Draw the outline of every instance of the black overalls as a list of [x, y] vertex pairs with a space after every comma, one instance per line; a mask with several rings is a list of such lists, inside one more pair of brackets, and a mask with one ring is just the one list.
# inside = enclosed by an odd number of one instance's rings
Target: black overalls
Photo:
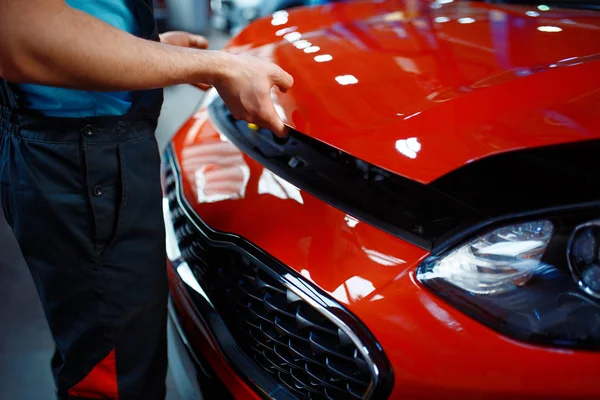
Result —
[[[162, 101], [162, 90], [136, 92], [132, 110], [125, 116], [114, 117], [66, 118], [45, 117], [19, 108], [10, 83], [0, 80], [1, 107], [0, 114], [0, 198], [6, 218], [13, 230], [36, 285], [56, 346], [52, 363], [59, 399], [95, 399], [144, 400], [165, 399], [166, 351], [167, 283], [165, 261], [165, 243], [159, 170], [160, 158], [154, 134]], [[145, 38], [157, 40], [158, 36], [149, 0], [135, 0], [137, 15]]]

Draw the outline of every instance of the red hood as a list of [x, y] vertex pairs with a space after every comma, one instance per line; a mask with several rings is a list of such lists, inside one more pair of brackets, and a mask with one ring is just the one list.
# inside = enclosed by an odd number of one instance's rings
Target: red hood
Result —
[[253, 24], [234, 39], [229, 48], [232, 52], [245, 52], [273, 60], [294, 76], [296, 85], [289, 93], [278, 97], [289, 124], [298, 130], [379, 166], [416, 180], [427, 183], [473, 160], [506, 151], [596, 138], [600, 137], [600, 12], [562, 9], [540, 10], [534, 6], [492, 5], [477, 2], [442, 0], [432, 4], [412, 0], [402, 1], [348, 2], [278, 14]]

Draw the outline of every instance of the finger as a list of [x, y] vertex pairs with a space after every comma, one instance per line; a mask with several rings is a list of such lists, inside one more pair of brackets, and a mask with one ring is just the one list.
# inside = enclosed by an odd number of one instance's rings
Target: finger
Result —
[[279, 90], [285, 93], [293, 86], [294, 80], [292, 76], [281, 68], [279, 68], [278, 72], [273, 76], [272, 80], [273, 84], [277, 86]]
[[160, 34], [159, 33], [160, 42], [163, 43], [175, 46], [188, 47], [189, 40], [188, 38], [188, 34], [184, 32], [180, 31], [170, 31]]
[[274, 106], [272, 102], [270, 98], [261, 103], [266, 105], [264, 106], [262, 115], [258, 116], [260, 120], [256, 122], [256, 124], [272, 131], [276, 135], [280, 137], [285, 137], [288, 132], [288, 128], [281, 119], [276, 111]]
[[201, 83], [196, 83], [192, 85], [194, 86], [201, 90], [206, 91], [213, 87], [212, 86], [207, 84]]
[[199, 35], [189, 34], [189, 46], [194, 48], [203, 49], [207, 49], [209, 46], [209, 41], [203, 36]]

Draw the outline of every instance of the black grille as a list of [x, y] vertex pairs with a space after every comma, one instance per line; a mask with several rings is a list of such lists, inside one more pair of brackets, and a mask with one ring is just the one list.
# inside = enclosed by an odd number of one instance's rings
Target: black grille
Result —
[[[264, 371], [295, 397], [302, 399], [352, 399], [381, 398], [372, 396], [377, 382], [372, 368], [351, 338], [335, 323], [289, 288], [275, 272], [249, 255], [223, 243], [214, 243], [194, 225], [178, 203], [175, 178], [171, 169], [166, 169], [165, 186], [175, 233], [180, 246], [183, 259], [187, 262], [236, 342]], [[377, 344], [373, 341], [373, 347], [368, 354], [382, 353]], [[290, 270], [297, 280], [302, 278]]]
[[213, 292], [222, 292], [225, 296], [219, 302], [223, 312], [235, 317], [230, 320], [230, 326], [238, 341], [245, 342], [244, 348], [252, 352], [253, 357], [266, 371], [275, 376], [291, 391], [299, 395], [313, 399], [364, 398], [371, 381], [371, 375], [367, 363], [347, 336], [332, 323], [293, 293], [247, 260], [232, 264], [232, 268], [219, 268], [217, 277], [210, 286]]

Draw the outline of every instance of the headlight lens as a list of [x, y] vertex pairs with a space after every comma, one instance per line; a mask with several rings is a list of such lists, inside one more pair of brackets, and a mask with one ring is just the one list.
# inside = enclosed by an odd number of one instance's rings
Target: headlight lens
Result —
[[474, 240], [429, 264], [427, 268], [421, 270], [419, 278], [423, 280], [436, 279], [442, 279], [464, 290], [477, 294], [491, 294], [502, 293], [513, 290], [517, 286], [526, 283], [541, 266], [540, 260], [552, 236], [553, 226], [550, 221], [544, 220], [535, 222], [509, 226], [498, 229]]
[[461, 310], [489, 327], [520, 340], [563, 347], [574, 347], [600, 350], [600, 223], [579, 224], [555, 218], [534, 221], [505, 226], [485, 233], [443, 254], [430, 257], [418, 268], [417, 279], [436, 293]]
[[574, 278], [578, 284], [585, 292], [594, 297], [600, 298], [600, 220], [584, 223], [577, 227], [572, 235], [568, 249], [568, 259], [570, 268]]

